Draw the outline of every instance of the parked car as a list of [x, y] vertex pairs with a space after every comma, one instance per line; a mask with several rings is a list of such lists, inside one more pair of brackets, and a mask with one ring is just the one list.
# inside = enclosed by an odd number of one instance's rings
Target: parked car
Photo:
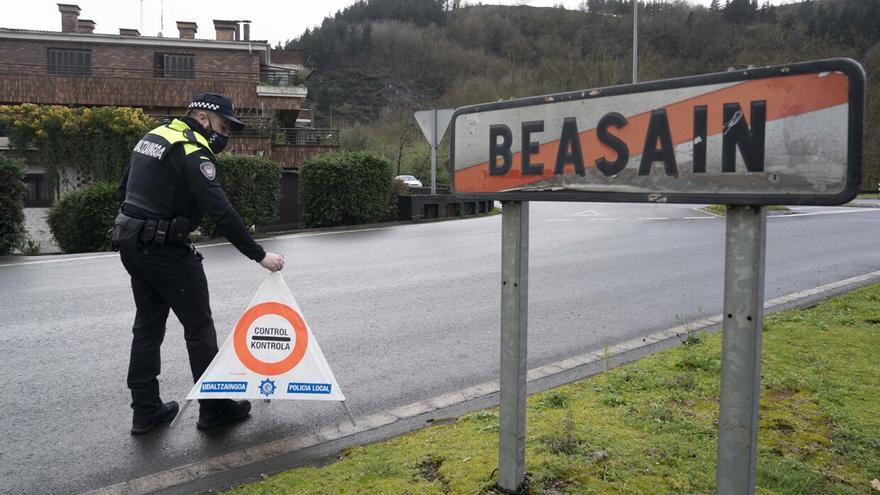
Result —
[[401, 182], [408, 187], [424, 187], [421, 181], [415, 177], [411, 175], [400, 175], [395, 177], [395, 181]]

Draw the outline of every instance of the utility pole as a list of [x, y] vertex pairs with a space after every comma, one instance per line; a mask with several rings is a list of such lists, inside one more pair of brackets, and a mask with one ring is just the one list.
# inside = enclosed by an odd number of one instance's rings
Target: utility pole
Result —
[[632, 83], [638, 83], [638, 4], [638, 0], [633, 0], [633, 44]]

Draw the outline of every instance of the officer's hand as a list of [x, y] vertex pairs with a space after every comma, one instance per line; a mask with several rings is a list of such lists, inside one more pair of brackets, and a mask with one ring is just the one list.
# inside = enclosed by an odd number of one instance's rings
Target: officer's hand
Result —
[[280, 271], [284, 265], [284, 259], [283, 255], [275, 253], [267, 252], [265, 256], [259, 263], [263, 267], [272, 272]]

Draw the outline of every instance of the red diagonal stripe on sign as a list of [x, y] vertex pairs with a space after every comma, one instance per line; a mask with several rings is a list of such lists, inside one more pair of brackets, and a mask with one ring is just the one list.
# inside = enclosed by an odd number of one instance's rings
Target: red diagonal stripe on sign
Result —
[[[761, 79], [749, 81], [670, 104], [665, 106], [674, 146], [693, 140], [693, 107], [703, 105], [707, 107], [707, 137], [720, 134], [723, 129], [723, 106], [727, 103], [739, 103], [745, 119], [751, 123], [751, 101], [763, 100], [767, 102], [767, 122], [804, 114], [848, 103], [849, 80], [844, 74], [837, 73], [817, 74], [808, 74]], [[544, 174], [521, 176], [521, 152], [514, 153], [511, 167], [507, 174], [491, 177], [488, 172], [488, 161], [455, 171], [455, 188], [457, 192], [497, 192], [552, 178], [559, 144], [557, 139], [540, 144], [540, 151], [532, 155], [530, 163], [544, 163]], [[627, 143], [631, 157], [641, 155], [651, 111], [628, 117], [628, 124], [620, 129], [611, 127], [609, 131]], [[604, 156], [611, 162], [616, 158], [615, 152], [600, 142], [596, 134], [596, 128], [578, 132], [585, 166], [592, 167], [596, 160]], [[548, 129], [544, 133], [561, 133], [561, 129]], [[573, 166], [567, 165], [565, 173], [574, 173]], [[597, 124], [578, 122], [579, 126]], [[519, 128], [510, 130], [516, 134]]]

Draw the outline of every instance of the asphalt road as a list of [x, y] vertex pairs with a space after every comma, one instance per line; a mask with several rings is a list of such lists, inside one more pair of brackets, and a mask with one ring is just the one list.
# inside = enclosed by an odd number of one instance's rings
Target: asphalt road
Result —
[[[252, 418], [236, 427], [206, 434], [195, 430], [195, 408], [189, 409], [180, 426], [141, 437], [130, 437], [129, 397], [125, 382], [134, 306], [126, 274], [116, 255], [97, 255], [4, 259], [0, 264], [0, 377], [0, 492], [22, 494], [78, 493], [293, 435], [303, 435], [345, 421], [342, 409], [334, 403], [276, 401], [256, 404]], [[267, 249], [286, 254], [284, 275], [313, 330], [356, 418], [497, 379], [498, 371], [501, 216], [456, 221], [407, 225], [348, 232], [296, 234], [262, 242]], [[530, 369], [721, 312], [723, 285], [724, 221], [683, 205], [531, 203], [529, 363]], [[768, 219], [766, 300], [880, 269], [880, 208], [798, 208], [798, 214]], [[219, 340], [223, 341], [267, 273], [226, 244], [202, 246]], [[182, 399], [192, 386], [180, 324], [171, 317], [163, 348], [162, 399]]]

